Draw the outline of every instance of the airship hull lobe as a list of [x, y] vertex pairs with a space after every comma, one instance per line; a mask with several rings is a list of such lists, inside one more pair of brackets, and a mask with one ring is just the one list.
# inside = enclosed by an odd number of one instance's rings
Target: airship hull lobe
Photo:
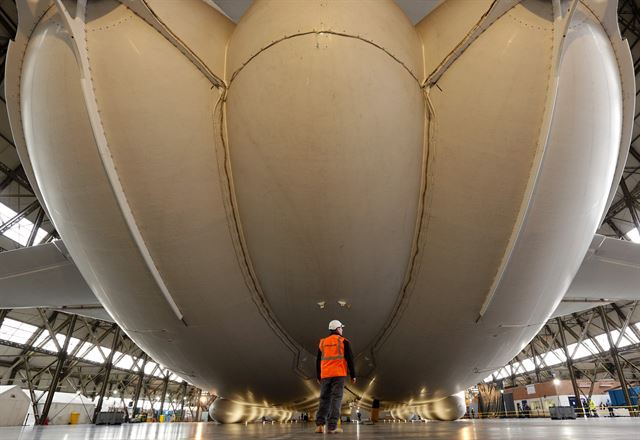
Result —
[[[429, 145], [436, 156], [432, 216], [427, 228], [425, 251], [413, 291], [394, 329], [375, 352], [377, 378], [372, 393], [401, 397], [410, 394], [414, 400], [445, 397], [483, 379], [498, 365], [505, 365], [536, 334], [563, 295], [574, 276], [599, 223], [619, 152], [622, 106], [619, 69], [610, 41], [596, 17], [581, 5], [576, 9], [558, 66], [554, 71], [552, 26], [548, 23], [552, 5], [525, 1], [500, 18], [478, 38], [442, 76], [432, 94], [438, 129], [435, 143]], [[417, 379], [424, 387], [404, 388], [404, 376], [394, 375], [387, 365], [401, 356], [405, 361], [404, 374]], [[460, 130], [460, 117], [453, 111], [464, 104], [470, 110], [464, 119], [467, 130]], [[420, 322], [430, 322], [429, 338], [415, 332]], [[487, 58], [493, 49], [506, 56], [500, 60]], [[400, 350], [405, 344], [419, 346], [422, 350]], [[556, 90], [552, 87], [554, 75], [560, 75]], [[537, 127], [524, 126], [532, 120], [541, 121]], [[541, 122], [549, 115], [548, 133]], [[474, 178], [460, 181], [459, 172]], [[453, 223], [457, 232], [446, 229]]]
[[[213, 113], [216, 102], [211, 86], [201, 80], [201, 75], [185, 58], [153, 57], [156, 63], [168, 62], [165, 66], [135, 62], [109, 65], [100, 75], [92, 76], [105, 133], [127, 200], [152, 256], [189, 325], [185, 326], [170, 309], [142, 257], [122, 213], [98, 150], [80, 84], [83, 79], [67, 31], [54, 10], [38, 24], [24, 59], [21, 101], [25, 132], [38, 181], [43, 188], [45, 203], [52, 208], [55, 225], [97, 297], [130, 337], [158, 361], [194, 384], [237, 400], [250, 401], [252, 389], [259, 391], [261, 384], [293, 382], [287, 387], [274, 386], [267, 394], [256, 394], [273, 402], [286, 402], [309, 392], [296, 369], [300, 363], [309, 363], [305, 374], [313, 375], [312, 359], [284, 343], [257, 308], [237, 261], [220, 184], [213, 133]], [[163, 37], [120, 4], [96, 25], [95, 33], [87, 38], [93, 66], [104, 66], [101, 61], [135, 54], [136, 49], [145, 54], [179, 51], [165, 44]], [[168, 82], [192, 84], [192, 93], [172, 87], [165, 91], [155, 104], [123, 103], [155, 81], [157, 87]], [[178, 172], [178, 165], [196, 180], [186, 188], [176, 181], [159, 191], [150, 182]], [[136, 68], [153, 67], [135, 89], [127, 88], [125, 97], [110, 89], [130, 75], [129, 85], [136, 85]], [[174, 115], [175, 108], [192, 109], [201, 102], [199, 117], [187, 121], [196, 133], [184, 134], [185, 121]], [[192, 199], [193, 215], [166, 207]], [[248, 354], [261, 360], [262, 370], [254, 373], [252, 365], [241, 361]], [[151, 136], [155, 142], [142, 141], [136, 133]], [[125, 33], [133, 43], [117, 41]], [[121, 155], [132, 151], [131, 163]], [[65, 112], [59, 111], [60, 102], [66, 102]], [[117, 33], [118, 26], [128, 27], [124, 33]], [[113, 45], [102, 44], [100, 35]], [[188, 279], [185, 290], [178, 284]], [[124, 130], [112, 128], [122, 122]], [[139, 165], [131, 175], [131, 164]], [[190, 154], [200, 149], [202, 156]], [[201, 340], [209, 341], [203, 350]], [[96, 11], [89, 6], [89, 16]], [[122, 73], [123, 65], [131, 70]], [[216, 329], [212, 335], [212, 321]]]
[[[426, 112], [422, 86], [407, 67], [415, 70], [420, 62], [420, 42], [413, 27], [394, 3], [380, 2], [346, 5], [331, 4], [309, 8], [305, 2], [288, 2], [256, 2], [233, 35], [229, 47], [231, 69], [227, 76], [231, 79], [226, 98], [227, 141], [239, 217], [255, 273], [267, 300], [287, 332], [312, 353], [316, 351], [319, 333], [332, 317], [356, 324], [349, 326], [349, 337], [360, 347], [370, 346], [393, 307], [409, 267], [422, 189]], [[271, 44], [275, 28], [288, 36]], [[383, 17], [400, 27], [400, 32], [381, 23]], [[327, 306], [321, 311], [316, 303], [324, 302]], [[367, 16], [366, 20], [353, 20], [354, 16]], [[271, 24], [263, 31], [259, 23]], [[406, 48], [396, 55], [395, 48]]]

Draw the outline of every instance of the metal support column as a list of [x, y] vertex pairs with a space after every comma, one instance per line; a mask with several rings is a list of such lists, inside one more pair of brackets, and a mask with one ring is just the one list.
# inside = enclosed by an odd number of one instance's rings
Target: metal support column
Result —
[[138, 381], [135, 389], [133, 401], [133, 418], [139, 413], [137, 407], [144, 380], [144, 371], [148, 358], [147, 354], [142, 354], [142, 363], [138, 373]]
[[68, 346], [71, 338], [74, 331], [77, 315], [72, 315], [71, 319], [69, 323], [65, 339], [63, 345], [58, 353], [58, 359], [54, 375], [53, 375], [52, 379], [43, 408], [42, 413], [39, 419], [38, 424], [42, 425], [46, 422], [53, 398], [57, 388], [62, 373], [66, 363]]
[[187, 381], [183, 381], [182, 384], [181, 400], [180, 409], [181, 416], [180, 417], [180, 421], [184, 421], [184, 405], [186, 398]]
[[610, 347], [610, 355], [613, 360], [619, 380], [622, 389], [625, 397], [626, 406], [629, 407], [631, 417], [632, 416], [636, 416], [635, 411], [631, 408], [632, 404], [626, 380], [624, 376], [623, 370], [620, 364], [617, 348], [611, 336], [608, 322], [605, 310], [601, 305], [598, 309], [607, 337]]
[[24, 369], [27, 381], [28, 388], [30, 396], [34, 416], [35, 424], [37, 424], [39, 420], [38, 401], [35, 395], [35, 389], [31, 375], [29, 363], [27, 358], [25, 358], [24, 363]]
[[0, 309], [0, 327], [1, 327], [3, 323], [5, 318], [11, 310], [12, 309]]
[[535, 339], [531, 341], [530, 345], [533, 357], [536, 381], [537, 383], [541, 383], [540, 371], [540, 367], [538, 361], [538, 356], [534, 343]]
[[566, 340], [563, 321], [559, 316], [556, 320], [559, 328], [559, 332], [562, 344], [566, 359], [566, 363], [569, 373], [575, 397], [576, 401], [576, 408], [578, 416], [584, 416], [585, 414], [580, 395], [580, 391], [577, 382], [576, 378], [572, 359], [568, 350]]
[[167, 372], [163, 381], [163, 387], [162, 392], [161, 403], [159, 413], [159, 417], [162, 413], [164, 408], [164, 404], [166, 397], [168, 387], [169, 379], [169, 375]]
[[120, 328], [114, 323], [114, 335], [110, 353], [109, 354], [105, 363], [104, 371], [104, 376], [99, 396], [99, 399], [94, 412], [93, 419], [93, 423], [97, 423], [96, 422], [98, 415], [101, 411], [105, 394], [107, 389], [109, 376], [111, 371], [114, 354], [117, 348], [120, 334]]
[[203, 390], [199, 389], [197, 397], [196, 406], [197, 407], [196, 414], [196, 420], [194, 420], [198, 422], [200, 421], [201, 407], [202, 403], [201, 402], [202, 395], [202, 391]]

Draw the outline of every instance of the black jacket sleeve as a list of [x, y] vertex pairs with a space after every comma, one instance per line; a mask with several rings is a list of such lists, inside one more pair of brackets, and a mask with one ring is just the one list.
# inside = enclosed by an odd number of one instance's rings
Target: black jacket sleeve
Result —
[[352, 379], [356, 377], [356, 373], [354, 365], [352, 352], [349, 340], [345, 340], [344, 343], [344, 348], [345, 352], [344, 354], [348, 369], [349, 375]]
[[321, 360], [322, 354], [320, 349], [319, 348], [317, 352], [316, 365], [317, 379], [320, 380], [321, 378]]

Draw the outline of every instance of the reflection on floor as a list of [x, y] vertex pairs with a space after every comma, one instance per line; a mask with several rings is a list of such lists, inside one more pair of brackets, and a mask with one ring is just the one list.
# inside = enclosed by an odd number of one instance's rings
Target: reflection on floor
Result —
[[[590, 438], [601, 439], [640, 439], [640, 418], [602, 418], [596, 419], [554, 421], [546, 419], [504, 420], [462, 420], [453, 422], [403, 423], [379, 424], [374, 426], [345, 424], [341, 438], [368, 440], [373, 439], [433, 439], [462, 440], [481, 439], [485, 440], [502, 439], [530, 440], [537, 439], [553, 440]], [[18, 427], [0, 428], [0, 440], [78, 440], [82, 439], [121, 440], [140, 440], [144, 439], [175, 440], [189, 439], [200, 440], [271, 439], [322, 439], [320, 435], [314, 433], [314, 426], [310, 424], [289, 424], [218, 425], [211, 423], [177, 423], [165, 424], [150, 423], [110, 426], [76, 425], [72, 426]]]

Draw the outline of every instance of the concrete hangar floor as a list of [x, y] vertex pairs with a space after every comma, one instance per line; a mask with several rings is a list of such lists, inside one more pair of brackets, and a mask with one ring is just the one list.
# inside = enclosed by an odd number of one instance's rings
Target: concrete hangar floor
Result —
[[[640, 418], [600, 418], [594, 419], [554, 421], [549, 419], [467, 420], [460, 420], [453, 422], [400, 423], [382, 423], [374, 426], [349, 424], [344, 426], [344, 433], [340, 434], [343, 438], [369, 440], [378, 439], [424, 439], [473, 440], [514, 439], [523, 440], [546, 439], [560, 440], [565, 439], [598, 438], [640, 439]], [[102, 440], [130, 440], [137, 439], [177, 440], [188, 439], [202, 440], [269, 439], [303, 439], [321, 438], [314, 430], [313, 424], [278, 424], [220, 425], [212, 423], [174, 423], [170, 424], [144, 423], [115, 426], [76, 425], [72, 426], [20, 427], [0, 428], [0, 439], [7, 440], [73, 440], [98, 438]]]

